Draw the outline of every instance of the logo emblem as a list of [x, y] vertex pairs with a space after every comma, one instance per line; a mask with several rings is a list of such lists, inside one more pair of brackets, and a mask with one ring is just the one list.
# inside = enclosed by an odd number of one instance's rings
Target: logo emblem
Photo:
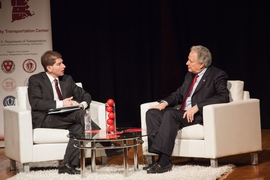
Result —
[[14, 79], [10, 78], [7, 78], [2, 81], [2, 86], [4, 90], [9, 92], [13, 91], [16, 87], [16, 81]]
[[31, 59], [26, 59], [23, 63], [23, 65], [22, 65], [25, 72], [30, 73], [34, 72], [36, 70], [36, 66], [37, 66], [35, 61]]
[[4, 72], [8, 74], [12, 73], [15, 69], [15, 65], [13, 61], [11, 60], [4, 60], [2, 64], [1, 63], [1, 68], [3, 71]]
[[13, 5], [12, 12], [12, 21], [10, 22], [13, 22], [17, 20], [22, 20], [26, 18], [34, 15], [36, 13], [32, 12], [32, 14], [29, 9], [31, 7], [28, 5], [28, 1], [30, 0], [12, 0], [11, 3], [12, 7]]
[[3, 106], [14, 106], [15, 104], [15, 97], [13, 96], [8, 96], [4, 98], [3, 102]]

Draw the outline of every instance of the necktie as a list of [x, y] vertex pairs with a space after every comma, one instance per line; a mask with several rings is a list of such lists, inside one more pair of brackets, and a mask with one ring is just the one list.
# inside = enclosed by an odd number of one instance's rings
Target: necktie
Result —
[[55, 85], [55, 87], [59, 100], [63, 100], [63, 99], [62, 95], [58, 86], [58, 80], [56, 79], [54, 79]]
[[186, 101], [190, 94], [192, 90], [194, 85], [196, 82], [198, 77], [199, 77], [197, 73], [193, 79], [192, 83], [188, 91], [187, 95], [186, 95], [181, 107], [181, 110], [184, 110], [186, 103]]

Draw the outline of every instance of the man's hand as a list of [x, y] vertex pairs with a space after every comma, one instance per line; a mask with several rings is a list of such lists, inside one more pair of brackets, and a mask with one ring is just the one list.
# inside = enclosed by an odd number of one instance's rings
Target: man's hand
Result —
[[72, 97], [68, 98], [67, 98], [63, 100], [63, 106], [78, 106], [82, 109], [84, 109], [84, 108], [83, 104], [79, 104], [77, 101], [71, 100], [74, 98]]
[[184, 115], [183, 113], [183, 118], [187, 118], [188, 122], [190, 122], [191, 123], [194, 119], [194, 114], [196, 114], [197, 113], [199, 109], [198, 108], [196, 104], [195, 106], [194, 106], [191, 108], [185, 111]]
[[73, 101], [72, 99], [71, 103], [72, 101], [72, 106], [79, 106], [80, 105], [77, 101]]
[[167, 104], [164, 102], [163, 102], [159, 103], [159, 104], [149, 108], [150, 109], [155, 109], [164, 110], [166, 108]]
[[72, 106], [73, 105], [72, 101], [73, 97], [70, 97], [63, 100], [63, 106]]

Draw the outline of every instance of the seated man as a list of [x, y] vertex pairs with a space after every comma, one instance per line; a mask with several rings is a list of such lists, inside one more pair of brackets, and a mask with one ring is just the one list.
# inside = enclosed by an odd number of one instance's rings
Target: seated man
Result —
[[[58, 52], [52, 51], [46, 51], [41, 58], [41, 63], [45, 71], [31, 76], [29, 79], [28, 92], [28, 96], [31, 108], [33, 128], [50, 128], [67, 129], [71, 132], [79, 134], [84, 133], [84, 116], [86, 112], [85, 110], [89, 105], [91, 101], [91, 95], [83, 89], [76, 85], [71, 76], [63, 74], [66, 66], [63, 63], [62, 56]], [[79, 149], [74, 147], [75, 140], [70, 138], [66, 150], [63, 161], [59, 167], [58, 173], [77, 174], [81, 172], [75, 168], [79, 166]], [[66, 106], [72, 106], [75, 105], [79, 105], [82, 109], [70, 112], [48, 115], [47, 113], [49, 109], [53, 109]], [[110, 157], [115, 155], [119, 155], [123, 153], [123, 149], [106, 149], [106, 154]], [[100, 129], [99, 126], [92, 121], [92, 129]], [[101, 144], [105, 146], [111, 145], [108, 141]]]
[[[192, 46], [186, 63], [189, 72], [186, 74], [185, 79], [181, 87], [180, 87], [169, 96], [160, 101], [160, 103], [147, 111], [146, 116], [146, 120], [147, 130], [149, 134], [155, 134], [148, 137], [149, 139], [149, 152], [155, 153], [159, 155], [158, 160], [153, 164], [144, 168], [149, 173], [163, 173], [172, 170], [172, 165], [170, 161], [170, 157], [173, 151], [175, 139], [178, 131], [184, 127], [196, 124], [203, 124], [203, 107], [210, 104], [229, 102], [229, 92], [227, 88], [227, 74], [223, 71], [211, 65], [212, 59], [210, 51], [206, 47], [200, 46]], [[181, 103], [181, 108], [179, 109], [165, 108], [168, 107], [173, 107]]]

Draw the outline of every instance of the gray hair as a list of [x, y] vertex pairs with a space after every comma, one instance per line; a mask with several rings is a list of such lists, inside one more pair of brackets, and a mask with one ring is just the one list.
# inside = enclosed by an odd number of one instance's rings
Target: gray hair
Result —
[[192, 46], [190, 50], [191, 51], [195, 52], [197, 55], [197, 61], [201, 63], [204, 63], [205, 65], [205, 67], [209, 67], [211, 65], [212, 61], [212, 57], [211, 53], [208, 48], [205, 47], [200, 45], [196, 45], [198, 46]]

